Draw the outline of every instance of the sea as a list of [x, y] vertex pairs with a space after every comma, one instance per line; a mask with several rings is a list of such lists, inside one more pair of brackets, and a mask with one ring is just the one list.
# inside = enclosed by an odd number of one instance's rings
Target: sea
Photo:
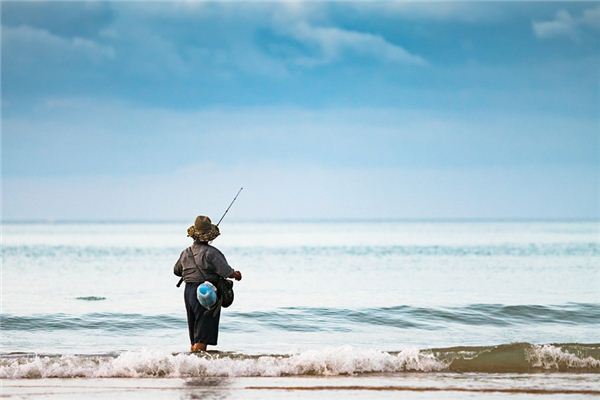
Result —
[[231, 265], [242, 272], [243, 280], [234, 284], [235, 302], [222, 311], [218, 346], [203, 354], [190, 354], [182, 286], [177, 289], [173, 267], [183, 249], [190, 245], [186, 222], [3, 222], [2, 226], [2, 285], [0, 317], [0, 383], [6, 396], [34, 397], [41, 381], [47, 393], [59, 394], [56, 388], [70, 387], [73, 393], [94, 381], [98, 392], [113, 387], [112, 398], [133, 398], [141, 390], [148, 398], [171, 397], [197, 398], [199, 389], [203, 398], [339, 398], [391, 398], [400, 391], [404, 398], [462, 398], [466, 396], [551, 396], [600, 397], [600, 221], [572, 221], [400, 220], [396, 221], [224, 221], [220, 235], [212, 244], [222, 251]]

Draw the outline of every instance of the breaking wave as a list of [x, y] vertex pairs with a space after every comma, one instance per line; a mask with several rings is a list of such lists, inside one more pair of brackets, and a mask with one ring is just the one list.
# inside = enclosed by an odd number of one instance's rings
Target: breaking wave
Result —
[[0, 378], [8, 379], [29, 378], [72, 378], [81, 377], [90, 378], [129, 377], [134, 378], [167, 377], [300, 376], [305, 375], [320, 376], [353, 375], [374, 373], [425, 372], [469, 372], [492, 373], [517, 372], [577, 372], [600, 373], [600, 344], [549, 344], [539, 345], [522, 343], [495, 346], [442, 348], [436, 349], [409, 349], [393, 352], [354, 348], [349, 346], [307, 351], [296, 354], [268, 355], [251, 355], [235, 353], [205, 353], [199, 354], [179, 353], [175, 354], [152, 351], [128, 352], [97, 355], [46, 355], [14, 353], [0, 355]]

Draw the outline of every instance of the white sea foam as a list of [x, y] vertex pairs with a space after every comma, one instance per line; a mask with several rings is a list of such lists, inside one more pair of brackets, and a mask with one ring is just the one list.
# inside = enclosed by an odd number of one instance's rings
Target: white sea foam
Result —
[[538, 368], [546, 370], [583, 369], [596, 369], [600, 368], [600, 360], [594, 358], [590, 356], [584, 357], [579, 357], [572, 353], [564, 351], [561, 347], [548, 344], [542, 345], [532, 345], [526, 353], [528, 360], [533, 368]]
[[[285, 355], [256, 355], [234, 354], [198, 355], [186, 353], [174, 354], [150, 350], [122, 353], [117, 356], [106, 355], [18, 356], [0, 356], [0, 378], [69, 378], [76, 377], [93, 378], [126, 377], [136, 378], [153, 377], [235, 377], [266, 376], [270, 377], [307, 375], [322, 376], [349, 375], [368, 373], [423, 372], [452, 371], [495, 372], [494, 359], [485, 361], [489, 352], [505, 351], [505, 363], [499, 367], [498, 372], [549, 371], [600, 372], [600, 361], [590, 355], [589, 345], [566, 345], [570, 350], [554, 345], [512, 344], [469, 351], [450, 349], [443, 351], [437, 350], [440, 358], [436, 358], [433, 351], [412, 348], [392, 353], [371, 349], [359, 349], [349, 346], [320, 349]], [[525, 351], [525, 360], [514, 352]], [[513, 363], [507, 367], [506, 362]]]
[[438, 371], [444, 369], [446, 365], [437, 360], [430, 354], [414, 349], [408, 349], [395, 354], [373, 350], [360, 350], [347, 346], [343, 347], [309, 351], [287, 356], [265, 356], [201, 357], [189, 354], [172, 354], [153, 351], [125, 352], [116, 357], [100, 356], [77, 356], [73, 355], [6, 358], [0, 360], [0, 378], [49, 378], [92, 377], [96, 378], [109, 377], [179, 377], [202, 376], [254, 376], [319, 375], [328, 376], [377, 372], [428, 371]]

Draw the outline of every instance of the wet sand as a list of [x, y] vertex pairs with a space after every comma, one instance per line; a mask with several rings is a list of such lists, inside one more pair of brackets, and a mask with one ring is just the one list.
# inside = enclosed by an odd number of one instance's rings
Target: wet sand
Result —
[[333, 377], [221, 378], [191, 378], [187, 379], [171, 378], [34, 379], [0, 380], [2, 398], [27, 399], [93, 399], [108, 398], [112, 400], [127, 399], [270, 399], [286, 398], [291, 399], [385, 399], [401, 397], [405, 399], [456, 399], [460, 398], [479, 399], [504, 398], [509, 394], [511, 399], [568, 398], [600, 398], [600, 381], [597, 374], [408, 374]]

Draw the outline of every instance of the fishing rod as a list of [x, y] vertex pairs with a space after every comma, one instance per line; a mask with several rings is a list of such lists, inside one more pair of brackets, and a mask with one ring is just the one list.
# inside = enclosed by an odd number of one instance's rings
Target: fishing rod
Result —
[[234, 203], [239, 195], [243, 189], [243, 187], [241, 187], [223, 214], [216, 225], [216, 226], [220, 226], [219, 225], [226, 215], [231, 207]]
[[[234, 203], [239, 195], [243, 189], [243, 187], [241, 187], [227, 208], [224, 213], [219, 220], [216, 225], [218, 227], [228, 212], [231, 207]], [[180, 287], [183, 281], [183, 277], [181, 277], [179, 281], [176, 286], [176, 287]]]

